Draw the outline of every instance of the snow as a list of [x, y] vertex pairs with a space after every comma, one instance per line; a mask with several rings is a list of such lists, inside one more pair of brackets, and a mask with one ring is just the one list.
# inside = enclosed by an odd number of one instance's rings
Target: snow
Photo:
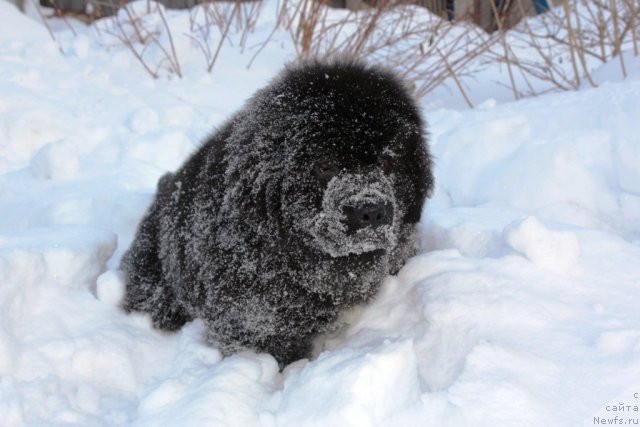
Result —
[[[60, 24], [53, 27], [63, 53], [40, 23], [0, 1], [0, 301], [0, 426], [202, 426], [583, 426], [617, 418], [631, 425], [640, 419], [640, 187], [640, 64], [630, 51], [624, 53], [628, 77], [624, 79], [615, 60], [592, 72], [600, 86], [512, 102], [484, 96], [475, 110], [460, 110], [458, 101], [437, 94], [423, 101], [430, 129], [437, 188], [425, 207], [421, 224], [423, 253], [411, 259], [397, 276], [388, 277], [378, 298], [368, 307], [349, 313], [350, 326], [323, 339], [323, 351], [315, 360], [296, 362], [280, 373], [272, 356], [246, 352], [222, 359], [218, 350], [201, 342], [202, 323], [195, 321], [173, 335], [154, 330], [145, 316], [124, 314], [118, 307], [123, 285], [116, 267], [153, 195], [158, 177], [178, 167], [195, 146], [295, 55], [283, 34], [276, 34], [247, 68], [260, 45], [223, 49], [211, 75], [204, 70], [196, 47], [178, 42], [184, 59], [183, 78], [151, 79], [126, 48], [100, 37], [93, 27], [74, 26], [77, 36]], [[169, 21], [181, 28], [189, 22], [180, 12], [166, 11]], [[492, 93], [478, 80], [474, 97]], [[256, 31], [267, 35], [272, 28], [261, 22]]]

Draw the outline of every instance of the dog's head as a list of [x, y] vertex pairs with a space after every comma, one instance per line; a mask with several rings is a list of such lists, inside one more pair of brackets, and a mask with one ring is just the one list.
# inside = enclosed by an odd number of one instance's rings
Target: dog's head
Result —
[[[259, 202], [268, 216], [278, 222], [280, 232], [303, 240], [306, 245], [334, 257], [390, 250], [395, 247], [402, 225], [418, 223], [423, 203], [432, 187], [430, 164], [422, 121], [417, 107], [403, 86], [391, 73], [351, 62], [318, 63], [312, 62], [287, 69], [269, 86], [254, 97], [250, 114], [254, 124], [246, 127], [251, 134], [251, 148], [245, 147], [254, 154], [253, 164], [261, 164], [262, 173], [255, 170], [255, 186], [264, 190]], [[270, 177], [270, 182], [260, 182], [259, 176]]]

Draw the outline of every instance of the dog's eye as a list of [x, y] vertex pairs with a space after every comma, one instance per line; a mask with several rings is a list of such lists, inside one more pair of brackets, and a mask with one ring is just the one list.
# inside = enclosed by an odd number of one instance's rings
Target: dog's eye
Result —
[[378, 159], [378, 166], [382, 169], [384, 173], [390, 173], [392, 170], [392, 161], [389, 157], [385, 156], [383, 156]]
[[316, 163], [313, 169], [314, 174], [319, 178], [327, 181], [331, 179], [338, 174], [339, 170], [339, 166], [334, 162], [330, 160], [324, 160]]

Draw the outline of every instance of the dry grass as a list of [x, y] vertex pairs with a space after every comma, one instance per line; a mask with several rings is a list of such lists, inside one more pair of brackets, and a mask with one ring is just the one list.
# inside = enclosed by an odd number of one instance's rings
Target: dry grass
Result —
[[[637, 26], [640, 21], [640, 9], [634, 0], [559, 0], [560, 6], [539, 17], [533, 22], [524, 20], [508, 32], [503, 34], [504, 43], [510, 47], [510, 55], [494, 51], [495, 60], [516, 68], [525, 79], [535, 79], [547, 82], [553, 90], [576, 90], [584, 84], [596, 86], [590, 71], [599, 65], [614, 59], [618, 60], [621, 72], [626, 77], [627, 72], [622, 51], [631, 49], [638, 56], [638, 30]], [[522, 94], [529, 96], [540, 94], [529, 89]], [[521, 90], [512, 82], [513, 90]]]
[[[469, 106], [474, 106], [465, 87], [465, 80], [492, 63], [504, 64], [509, 81], [501, 83], [509, 87], [515, 100], [549, 91], [575, 90], [585, 83], [596, 86], [590, 71], [597, 65], [617, 58], [622, 74], [626, 75], [627, 71], [622, 52], [630, 49], [638, 56], [640, 49], [640, 7], [635, 0], [557, 0], [558, 6], [536, 19], [525, 19], [516, 25], [504, 25], [494, 7], [498, 30], [490, 35], [464, 20], [451, 23], [416, 6], [399, 5], [388, 0], [380, 0], [375, 8], [335, 11], [316, 0], [278, 0], [275, 19], [268, 20], [274, 25], [267, 38], [256, 44], [252, 36], [264, 13], [263, 2], [237, 0], [233, 2], [205, 1], [190, 10], [190, 29], [187, 35], [204, 56], [207, 71], [212, 73], [217, 64], [222, 50], [235, 42], [243, 51], [251, 37], [253, 53], [249, 66], [275, 35], [289, 34], [299, 57], [345, 56], [359, 58], [393, 67], [411, 84], [416, 97], [423, 97], [446, 82], [458, 90]], [[182, 69], [164, 7], [154, 2], [117, 4], [99, 0], [102, 7], [118, 7], [119, 11], [102, 29], [126, 46], [152, 77], [158, 78], [162, 69], [181, 78]], [[513, 0], [523, 13], [526, 7], [521, 0]], [[156, 52], [155, 56], [146, 54], [152, 46]]]

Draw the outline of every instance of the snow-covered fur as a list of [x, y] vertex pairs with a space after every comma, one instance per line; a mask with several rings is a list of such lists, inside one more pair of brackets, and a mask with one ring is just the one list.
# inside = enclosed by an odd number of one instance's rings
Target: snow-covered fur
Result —
[[307, 62], [284, 70], [271, 84], [256, 93], [236, 115], [217, 132], [174, 174], [167, 174], [159, 181], [157, 196], [140, 225], [135, 240], [121, 262], [127, 286], [123, 306], [128, 311], [148, 312], [156, 327], [174, 331], [193, 318], [201, 318], [207, 326], [207, 340], [227, 354], [247, 348], [272, 354], [282, 366], [310, 354], [312, 337], [329, 328], [343, 310], [371, 300], [386, 275], [396, 272], [415, 251], [415, 227], [433, 184], [425, 130], [416, 105], [398, 80], [390, 72], [352, 62]]

